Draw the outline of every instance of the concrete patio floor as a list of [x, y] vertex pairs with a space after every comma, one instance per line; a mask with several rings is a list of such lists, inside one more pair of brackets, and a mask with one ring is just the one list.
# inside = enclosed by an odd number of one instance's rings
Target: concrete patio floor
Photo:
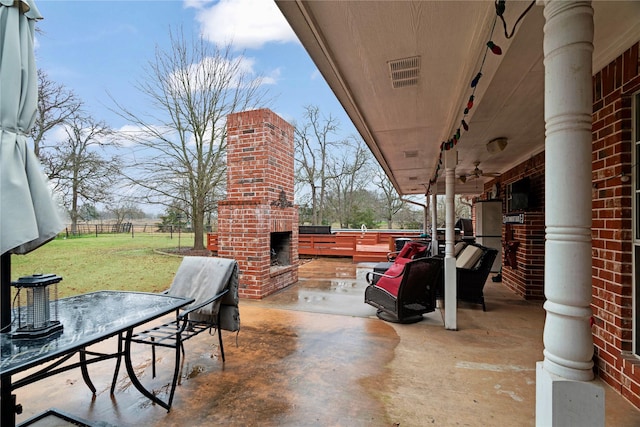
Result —
[[[187, 354], [183, 369], [182, 384], [178, 386], [171, 413], [152, 404], [133, 387], [122, 370], [115, 394], [110, 397], [109, 390], [114, 363], [104, 362], [89, 368], [98, 392], [95, 398], [84, 384], [79, 370], [72, 370], [18, 390], [18, 401], [24, 408], [19, 423], [51, 406], [85, 419], [102, 422], [106, 426], [345, 426], [535, 426], [535, 363], [542, 359], [542, 333], [544, 314], [541, 303], [524, 301], [498, 283], [488, 282], [485, 288], [487, 313], [478, 305], [459, 304], [458, 331], [445, 331], [440, 311], [425, 315], [425, 321], [409, 325], [387, 323], [375, 317], [375, 309], [363, 303], [366, 272], [371, 270], [372, 264], [352, 264], [349, 259], [317, 259], [300, 266], [300, 282], [261, 301], [241, 300], [241, 330], [239, 334], [224, 332], [226, 363], [219, 361], [215, 338], [202, 334], [185, 344]], [[136, 353], [134, 362], [144, 383], [162, 395], [167, 393], [173, 356], [169, 351], [158, 354], [158, 377], [150, 379], [150, 349], [144, 348]], [[604, 385], [606, 393], [606, 426], [640, 426], [640, 412], [608, 386]], [[100, 346], [116, 345], [114, 341], [105, 341]]]

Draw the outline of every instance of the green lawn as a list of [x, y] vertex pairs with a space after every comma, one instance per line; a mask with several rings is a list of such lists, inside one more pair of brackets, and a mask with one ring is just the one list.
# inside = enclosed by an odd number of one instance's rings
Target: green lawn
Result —
[[182, 259], [181, 257], [158, 253], [153, 250], [185, 248], [193, 247], [193, 233], [182, 233], [179, 240], [175, 232], [172, 239], [168, 233], [138, 233], [132, 238], [130, 234], [103, 234], [54, 240], [26, 255], [11, 255], [11, 279], [16, 280], [20, 277], [40, 273], [53, 273], [64, 278], [58, 286], [59, 298], [99, 290], [130, 290], [150, 292], [159, 292], [168, 288]]

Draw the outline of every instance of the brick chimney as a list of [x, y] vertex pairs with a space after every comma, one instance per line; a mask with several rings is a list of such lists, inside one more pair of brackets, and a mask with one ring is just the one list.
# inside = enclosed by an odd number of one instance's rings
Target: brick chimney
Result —
[[262, 109], [231, 114], [227, 118], [227, 199], [218, 203], [218, 256], [237, 260], [240, 270], [240, 283], [239, 296], [246, 298], [259, 299], [296, 282], [298, 278], [298, 208], [293, 205], [294, 189], [294, 139], [292, 126], [270, 110]]

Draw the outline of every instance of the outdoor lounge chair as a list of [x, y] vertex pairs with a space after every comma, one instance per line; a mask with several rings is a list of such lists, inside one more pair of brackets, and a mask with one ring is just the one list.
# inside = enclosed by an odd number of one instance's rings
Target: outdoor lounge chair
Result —
[[475, 243], [472, 243], [467, 245], [456, 259], [457, 285], [457, 299], [465, 302], [481, 304], [484, 312], [486, 310], [483, 289], [492, 267], [494, 261], [498, 253], [496, 249], [486, 247]]
[[384, 273], [368, 272], [366, 278], [369, 285], [365, 290], [364, 302], [378, 308], [377, 315], [382, 320], [399, 323], [414, 323], [423, 319], [422, 314], [434, 311], [436, 306], [435, 294], [437, 285], [440, 280], [442, 265], [441, 260], [434, 258], [420, 258], [402, 263], [396, 263]]
[[[387, 262], [383, 262], [377, 263], [374, 267], [374, 272], [379, 273], [384, 273], [395, 264], [401, 264], [403, 265], [410, 260], [427, 257], [430, 251], [430, 243], [422, 241], [409, 241], [403, 246], [401, 250], [387, 253]], [[380, 276], [373, 276], [373, 285], [377, 281]]]
[[[484, 299], [483, 289], [493, 264], [498, 252], [496, 249], [489, 248], [476, 243], [470, 243], [458, 242], [454, 248], [454, 254], [456, 258], [457, 288], [457, 299], [465, 302], [481, 304], [485, 312], [486, 306]], [[390, 275], [397, 274], [390, 269], [396, 264], [388, 263], [378, 263], [374, 267], [373, 285], [382, 273]], [[440, 299], [444, 299], [444, 274], [441, 274], [439, 281], [436, 287], [436, 298]], [[433, 258], [442, 262], [443, 257], [438, 256]], [[401, 259], [400, 263], [407, 261]]]
[[[456, 260], [457, 300], [467, 302], [481, 304], [485, 312], [486, 308], [484, 298], [483, 289], [497, 254], [497, 250], [474, 243], [456, 245], [457, 253]], [[437, 290], [437, 297], [444, 300], [444, 274], [443, 274]]]
[[[155, 359], [155, 346], [167, 347], [175, 349], [175, 366], [168, 400], [161, 405], [170, 410], [176, 386], [182, 370], [181, 357], [185, 355], [183, 342], [203, 332], [217, 329], [218, 341], [221, 360], [225, 361], [221, 330], [240, 331], [240, 322], [238, 304], [238, 266], [236, 260], [213, 257], [185, 257], [178, 269], [171, 287], [166, 293], [170, 295], [196, 299], [193, 303], [180, 312], [175, 320], [134, 334], [127, 343], [147, 344], [152, 346], [152, 377], [156, 376]], [[119, 361], [118, 361], [112, 387], [113, 394]]]

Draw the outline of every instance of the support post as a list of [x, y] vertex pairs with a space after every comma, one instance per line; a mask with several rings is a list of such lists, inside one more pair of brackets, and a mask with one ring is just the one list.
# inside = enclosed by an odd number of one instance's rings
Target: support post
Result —
[[454, 227], [455, 225], [455, 170], [457, 163], [457, 150], [453, 149], [445, 152], [445, 214], [446, 220], [445, 227], [445, 249], [444, 268], [445, 286], [444, 295], [445, 319], [444, 317], [445, 328], [449, 330], [457, 330], [457, 291], [456, 268], [456, 259], [454, 255], [455, 235]]
[[593, 340], [590, 326], [592, 287], [591, 243], [592, 121], [592, 84], [593, 10], [589, 1], [569, 1], [547, 0], [544, 9], [545, 115], [546, 130], [545, 151], [545, 220], [546, 232], [545, 255], [545, 292], [544, 361], [537, 364], [536, 379], [536, 426], [592, 425], [604, 425], [604, 390], [593, 382]]
[[425, 203], [423, 206], [423, 226], [422, 233], [423, 237], [427, 235], [429, 231], [427, 225], [429, 217], [429, 213], [428, 209], [429, 201], [427, 198], [429, 196], [425, 196]]
[[[2, 307], [0, 311], [0, 333], [9, 333], [11, 328], [11, 258], [11, 254], [7, 252], [0, 256], [0, 300]], [[2, 375], [0, 378], [0, 425], [5, 426], [15, 426], [16, 422], [16, 398], [12, 391], [12, 379], [10, 375]]]
[[432, 238], [431, 251], [431, 256], [436, 256], [438, 253], [437, 228], [437, 196], [434, 192], [430, 195], [431, 215], [431, 221], [432, 227], [431, 234]]

